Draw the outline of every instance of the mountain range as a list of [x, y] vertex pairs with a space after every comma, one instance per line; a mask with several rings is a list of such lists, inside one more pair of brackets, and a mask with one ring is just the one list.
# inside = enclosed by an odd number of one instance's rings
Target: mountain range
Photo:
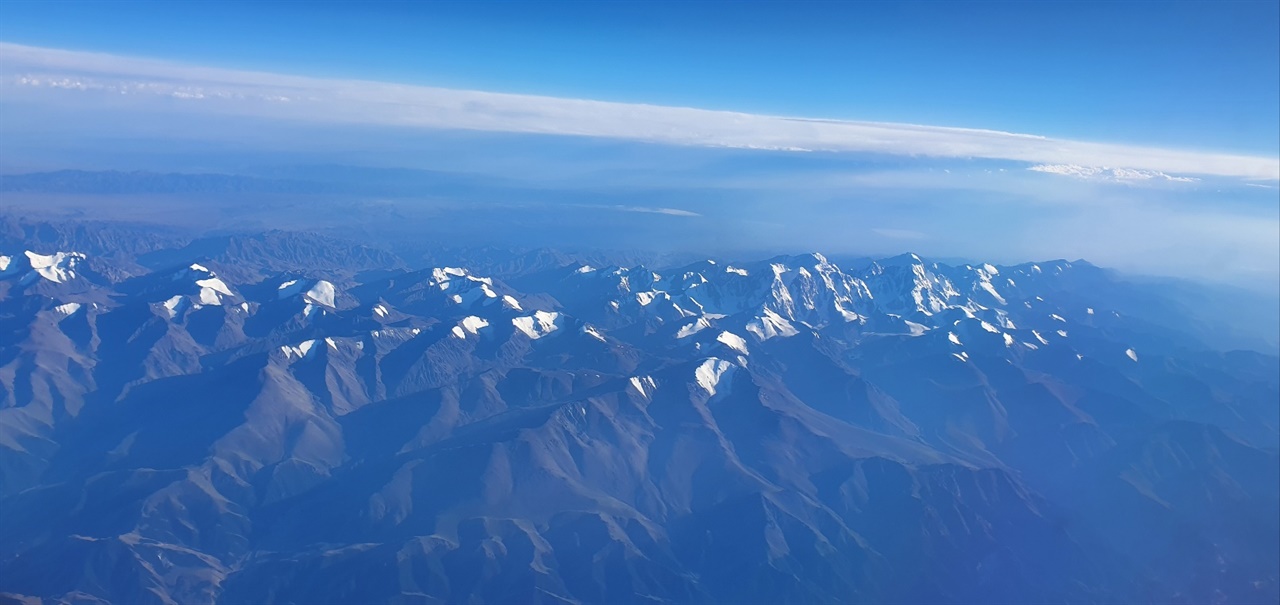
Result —
[[201, 237], [7, 223], [0, 238], [0, 513], [0, 594], [21, 603], [783, 603], [1113, 603], [1248, 603], [1280, 600], [1280, 357], [1222, 332], [1222, 308], [1079, 261], [1053, 260], [1010, 265], [936, 262], [913, 255], [843, 261], [816, 254], [687, 262], [546, 250], [438, 251], [427, 264], [376, 247], [313, 234], [281, 231]]

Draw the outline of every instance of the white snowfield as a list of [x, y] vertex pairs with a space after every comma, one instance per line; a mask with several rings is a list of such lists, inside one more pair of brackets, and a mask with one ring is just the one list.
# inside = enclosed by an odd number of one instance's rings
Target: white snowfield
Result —
[[278, 298], [282, 300], [300, 294], [304, 301], [311, 304], [327, 307], [331, 309], [335, 308], [336, 289], [331, 282], [324, 280], [317, 280], [313, 282], [297, 279], [284, 281], [278, 288], [277, 293]]
[[765, 309], [760, 317], [755, 318], [747, 324], [746, 329], [762, 341], [777, 337], [790, 337], [799, 333], [797, 329], [789, 322], [770, 309]]
[[319, 280], [307, 291], [302, 295], [305, 300], [331, 308], [335, 307], [335, 300], [336, 290], [333, 284], [325, 280]]
[[58, 316], [59, 321], [72, 315], [78, 311], [82, 306], [80, 303], [70, 302], [58, 305], [53, 308], [54, 313]]
[[683, 339], [698, 333], [711, 326], [709, 319], [706, 316], [698, 318], [692, 322], [680, 328], [676, 335], [676, 339]]
[[598, 331], [595, 327], [584, 323], [580, 331], [585, 335], [602, 342], [607, 342], [605, 336]]
[[543, 311], [537, 311], [531, 316], [516, 317], [511, 320], [516, 329], [523, 333], [531, 339], [536, 340], [546, 336], [559, 329], [562, 319], [560, 313]]
[[183, 310], [186, 300], [186, 298], [180, 295], [176, 295], [162, 302], [162, 305], [167, 311], [171, 319], [176, 317]]
[[29, 250], [24, 252], [25, 262], [19, 257], [5, 255], [0, 257], [0, 276], [15, 274], [28, 270], [19, 280], [24, 285], [28, 285], [38, 280], [42, 279], [55, 283], [65, 283], [75, 278], [77, 265], [86, 259], [86, 255], [76, 252], [58, 252], [48, 255], [42, 255]]
[[652, 376], [635, 376], [630, 378], [630, 385], [642, 396], [646, 398], [650, 398], [657, 387], [656, 382]]
[[196, 285], [200, 287], [199, 296], [201, 304], [208, 305], [222, 305], [222, 296], [233, 297], [234, 295], [228, 286], [220, 279], [216, 277], [209, 278], [195, 281]]
[[695, 369], [695, 382], [711, 396], [715, 396], [720, 388], [721, 381], [731, 376], [736, 367], [733, 363], [717, 358], [708, 358]]
[[461, 339], [465, 339], [468, 334], [474, 335], [478, 335], [480, 330], [489, 326], [489, 322], [485, 319], [474, 315], [465, 317], [452, 328], [451, 332], [454, 337]]
[[287, 360], [300, 359], [305, 358], [310, 356], [317, 342], [314, 338], [300, 342], [296, 345], [286, 345], [279, 347]]
[[727, 331], [722, 331], [717, 337], [717, 341], [732, 349], [745, 355], [749, 353], [747, 346], [747, 342], [742, 337]]
[[[228, 285], [211, 270], [205, 266], [197, 263], [192, 263], [187, 267], [174, 273], [171, 279], [175, 282], [184, 282], [193, 283], [197, 290], [194, 295], [197, 301], [191, 308], [200, 308], [204, 306], [224, 306], [224, 298], [235, 298], [236, 294]], [[171, 318], [176, 317], [185, 308], [184, 297], [180, 295], [166, 300], [162, 304], [168, 311]]]

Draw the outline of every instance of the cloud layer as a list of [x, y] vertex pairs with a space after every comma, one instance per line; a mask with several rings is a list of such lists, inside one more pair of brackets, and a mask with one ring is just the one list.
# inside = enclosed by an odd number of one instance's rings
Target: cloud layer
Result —
[[1272, 181], [1280, 179], [1280, 158], [1224, 154], [1075, 141], [988, 130], [887, 123], [822, 120], [673, 107], [447, 89], [367, 81], [314, 78], [193, 66], [163, 61], [0, 43], [0, 98], [7, 102], [101, 101], [109, 95], [112, 107], [171, 108], [176, 102], [180, 110], [321, 122], [602, 137], [667, 144], [782, 150], [880, 153], [896, 155], [1009, 160], [1041, 165], [1093, 167], [1169, 175], [1205, 175]]

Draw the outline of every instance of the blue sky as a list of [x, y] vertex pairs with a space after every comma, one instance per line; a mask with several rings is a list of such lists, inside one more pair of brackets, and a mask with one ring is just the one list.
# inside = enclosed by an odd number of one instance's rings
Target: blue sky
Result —
[[27, 2], [7, 0], [1, 6], [0, 40], [22, 44], [164, 58], [201, 64], [319, 76], [395, 81], [447, 87], [803, 116], [987, 128], [1071, 138], [1275, 155], [1280, 149], [1280, 2], [1264, 1], [1170, 2], [498, 2], [329, 2]]
[[[474, 176], [475, 188], [456, 187], [403, 211], [433, 211], [430, 228], [447, 230], [451, 211], [481, 212], [458, 225], [508, 221], [486, 243], [656, 246], [694, 250], [891, 255], [903, 252], [995, 262], [1080, 258], [1132, 272], [1225, 281], [1276, 292], [1280, 276], [1280, 2], [733, 3], [726, 2], [388, 3], [13, 2], [0, 1], [0, 173], [70, 168], [259, 174], [279, 167], [329, 165], [408, 168]], [[76, 212], [108, 212], [113, 208], [93, 201]], [[554, 225], [541, 233], [521, 226]]]

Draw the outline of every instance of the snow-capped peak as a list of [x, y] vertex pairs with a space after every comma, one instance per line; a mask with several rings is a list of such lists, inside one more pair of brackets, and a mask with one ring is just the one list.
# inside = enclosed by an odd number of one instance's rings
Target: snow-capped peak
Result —
[[20, 283], [26, 285], [42, 279], [55, 283], [64, 283], [73, 279], [77, 276], [76, 270], [80, 262], [85, 261], [86, 255], [76, 252], [58, 252], [48, 255], [42, 255], [29, 250], [24, 252], [25, 262], [23, 257], [0, 256], [0, 276], [17, 274], [26, 271], [20, 279]]
[[317, 339], [310, 339], [301, 342], [295, 345], [284, 345], [280, 347], [281, 352], [285, 355], [286, 360], [301, 359], [310, 357], [315, 349]]
[[749, 354], [746, 341], [742, 337], [727, 331], [722, 331], [717, 337], [717, 341], [735, 351], [745, 355]]
[[460, 321], [452, 328], [451, 332], [454, 337], [461, 339], [465, 339], [468, 334], [477, 335], [480, 330], [489, 326], [489, 322], [485, 319], [477, 316], [467, 316]]
[[57, 252], [51, 255], [41, 255], [27, 250], [25, 254], [29, 260], [31, 268], [42, 278], [57, 283], [63, 283], [75, 277], [75, 269], [79, 262], [85, 259], [85, 255], [74, 252]]
[[[185, 282], [195, 289], [194, 295], [199, 306], [219, 306], [224, 304], [224, 298], [232, 298], [236, 296], [230, 287], [211, 270], [203, 265], [197, 263], [193, 263], [173, 273], [172, 278], [173, 282]], [[176, 316], [181, 310], [175, 299], [182, 296], [175, 296], [166, 301], [164, 305], [168, 310], [171, 317]]]
[[294, 279], [282, 283], [278, 288], [278, 299], [285, 299], [299, 294], [305, 302], [330, 308], [335, 308], [336, 287], [330, 282], [325, 280], [310, 280]]
[[721, 382], [731, 376], [736, 367], [733, 363], [715, 357], [704, 360], [695, 370], [695, 382], [710, 395], [714, 396], [722, 389]]
[[512, 323], [516, 329], [523, 333], [531, 339], [539, 339], [550, 334], [558, 329], [563, 320], [559, 312], [536, 311], [533, 315], [513, 318]]

